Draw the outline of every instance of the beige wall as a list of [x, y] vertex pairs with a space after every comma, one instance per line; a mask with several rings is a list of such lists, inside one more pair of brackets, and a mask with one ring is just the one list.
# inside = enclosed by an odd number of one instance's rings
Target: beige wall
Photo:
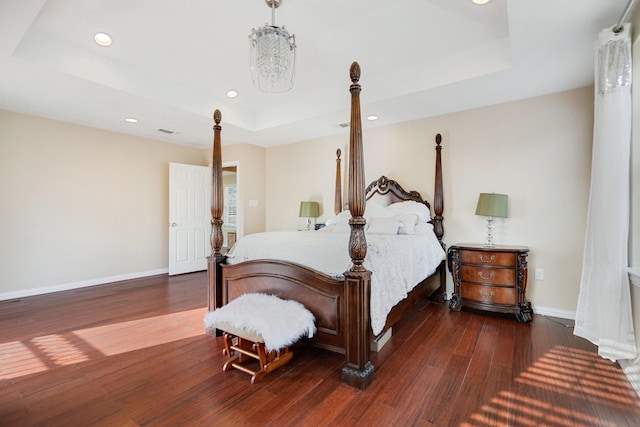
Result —
[[266, 221], [267, 229], [271, 231], [280, 231], [301, 229], [305, 227], [306, 219], [298, 217], [300, 201], [317, 201], [320, 205], [320, 216], [316, 222], [322, 222], [333, 214], [336, 161], [336, 149], [340, 147], [345, 157], [347, 136], [328, 138], [269, 148], [266, 154], [267, 172], [266, 179], [267, 183], [266, 196], [268, 202], [266, 214]]
[[[537, 281], [530, 274], [528, 295], [535, 307], [558, 311], [558, 315], [572, 315], [576, 307], [579, 283], [590, 173], [593, 119], [593, 87], [479, 109], [377, 128], [363, 130], [366, 183], [383, 174], [432, 199], [434, 183], [434, 135], [441, 132], [443, 151], [445, 241], [449, 244], [460, 242], [483, 242], [486, 236], [486, 219], [474, 215], [479, 192], [496, 192], [509, 194], [509, 218], [496, 220], [496, 243], [530, 246], [529, 269], [544, 268], [545, 280]], [[303, 222], [297, 217], [299, 200], [315, 200], [321, 203], [321, 221], [332, 215], [336, 148], [345, 148], [348, 143], [348, 130], [343, 135], [267, 149], [267, 230], [297, 229]]]
[[[562, 93], [390, 126], [364, 129], [366, 182], [383, 174], [432, 199], [433, 192], [434, 134], [442, 133], [445, 197], [445, 241], [449, 244], [460, 242], [481, 242], [485, 237], [485, 219], [474, 215], [478, 192], [503, 192], [509, 195], [510, 218], [497, 221], [496, 242], [530, 246], [529, 267], [545, 269], [545, 281], [529, 280], [529, 297], [535, 306], [570, 314], [575, 310], [579, 281], [590, 166], [593, 105], [592, 87]], [[6, 274], [0, 293], [86, 281], [132, 273], [165, 269], [167, 265], [167, 165], [170, 161], [205, 165], [211, 162], [211, 149], [200, 150], [96, 130], [2, 111], [0, 164], [5, 184], [0, 231], [3, 235], [4, 252], [10, 253], [0, 261]], [[336, 149], [343, 148], [343, 167], [347, 161], [348, 130], [341, 135], [266, 149], [249, 144], [223, 145], [223, 162], [237, 162], [244, 235], [265, 230], [287, 230], [301, 228], [304, 221], [297, 216], [300, 200], [313, 200], [321, 202], [321, 222], [332, 216]]]
[[208, 165], [205, 150], [192, 148], [89, 128], [0, 110], [0, 181], [2, 185], [0, 204], [0, 244], [2, 255], [0, 259], [0, 295], [27, 294], [71, 284], [91, 284], [95, 281], [145, 272], [166, 271], [168, 264], [168, 163], [173, 162]]

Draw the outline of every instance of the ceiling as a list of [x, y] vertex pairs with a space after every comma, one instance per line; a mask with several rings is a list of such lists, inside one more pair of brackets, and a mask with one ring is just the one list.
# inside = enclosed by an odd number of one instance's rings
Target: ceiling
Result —
[[[276, 12], [276, 24], [295, 34], [298, 48], [295, 88], [283, 94], [264, 94], [250, 85], [248, 33], [271, 20], [271, 12], [263, 0], [35, 0], [1, 0], [0, 5], [0, 108], [107, 130], [198, 147], [210, 147], [212, 136], [212, 113], [215, 108], [222, 110], [222, 144], [245, 142], [267, 147], [349, 132], [338, 125], [349, 121], [349, 65], [358, 60], [362, 69], [362, 116], [377, 114], [377, 122], [363, 122], [364, 129], [587, 86], [593, 83], [594, 42], [599, 31], [618, 22], [628, 0], [493, 0], [481, 7], [468, 0], [285, 0]], [[105, 49], [92, 41], [96, 32], [110, 33], [114, 43]], [[224, 95], [228, 89], [238, 90], [239, 97], [230, 100]], [[125, 116], [138, 118], [136, 125], [124, 121]]]

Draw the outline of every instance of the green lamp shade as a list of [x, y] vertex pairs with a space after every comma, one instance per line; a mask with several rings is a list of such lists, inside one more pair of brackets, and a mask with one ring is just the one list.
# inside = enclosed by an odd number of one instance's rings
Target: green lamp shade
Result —
[[300, 203], [299, 217], [313, 218], [317, 218], [319, 215], [319, 206], [318, 202], [308, 201], [304, 201]]
[[508, 196], [504, 194], [488, 193], [480, 193], [477, 206], [475, 213], [477, 215], [507, 218], [507, 202]]

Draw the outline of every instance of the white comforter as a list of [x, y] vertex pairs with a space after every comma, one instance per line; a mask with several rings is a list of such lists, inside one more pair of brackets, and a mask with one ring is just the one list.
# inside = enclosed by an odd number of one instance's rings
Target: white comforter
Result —
[[[370, 309], [371, 325], [374, 334], [379, 334], [384, 326], [388, 314], [392, 307], [407, 296], [408, 292], [424, 279], [433, 273], [446, 255], [432, 231], [424, 234], [404, 235], [366, 235], [368, 249], [364, 266], [372, 272]], [[235, 244], [228, 256], [228, 263], [236, 263], [252, 259], [276, 259], [299, 263], [334, 277], [342, 277], [344, 272], [350, 268], [351, 262], [348, 252], [349, 232], [336, 232], [308, 231], [310, 232], [270, 232], [247, 235]]]

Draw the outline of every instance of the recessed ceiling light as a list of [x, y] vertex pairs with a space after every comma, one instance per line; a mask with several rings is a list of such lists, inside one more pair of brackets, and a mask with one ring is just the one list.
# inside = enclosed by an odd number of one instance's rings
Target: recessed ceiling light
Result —
[[489, 2], [491, 0], [472, 0], [472, 2], [479, 5], [483, 5]]
[[124, 119], [126, 122], [131, 123], [138, 123], [138, 119], [133, 117], [128, 117]]
[[238, 96], [238, 92], [235, 90], [231, 89], [226, 92], [226, 96], [229, 98], [234, 98]]
[[110, 36], [108, 34], [99, 32], [101, 33], [96, 33], [94, 36], [94, 40], [97, 44], [101, 46], [106, 47], [110, 46], [112, 44], [112, 40]]
[[374, 115], [370, 115], [365, 118], [370, 121], [374, 121], [378, 119], [378, 116]]

